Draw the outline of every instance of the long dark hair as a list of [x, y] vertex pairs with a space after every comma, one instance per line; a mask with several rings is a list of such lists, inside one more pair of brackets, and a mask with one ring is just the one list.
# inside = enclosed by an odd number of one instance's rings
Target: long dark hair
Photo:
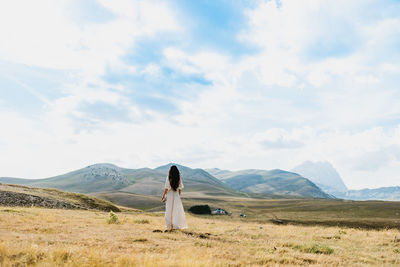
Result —
[[175, 165], [172, 165], [170, 168], [168, 176], [171, 187], [174, 191], [176, 191], [179, 185], [180, 179], [180, 173], [178, 169]]

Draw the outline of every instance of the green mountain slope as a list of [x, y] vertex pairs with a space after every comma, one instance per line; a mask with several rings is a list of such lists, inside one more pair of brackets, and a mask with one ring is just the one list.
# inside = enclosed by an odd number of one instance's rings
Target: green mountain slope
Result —
[[[39, 187], [54, 188], [71, 192], [88, 193], [111, 192], [123, 192], [144, 195], [150, 195], [159, 196], [162, 192], [168, 171], [172, 163], [153, 169], [148, 168], [132, 169], [122, 168], [112, 164], [105, 163], [101, 164], [94, 164], [78, 170], [54, 177], [43, 179], [0, 178], [1, 183], [20, 184]], [[213, 195], [228, 195], [237, 196], [243, 194], [229, 187], [202, 169], [192, 169], [184, 166], [178, 165], [182, 175], [182, 179], [185, 187], [185, 192], [195, 192]]]
[[221, 177], [226, 184], [235, 189], [245, 192], [261, 194], [272, 194], [296, 196], [302, 197], [323, 198], [331, 198], [331, 196], [325, 193], [317, 186], [309, 180], [295, 173], [285, 171], [277, 169], [268, 171], [264, 170], [255, 170], [253, 169], [249, 170], [244, 170], [233, 172], [217, 170], [220, 174], [211, 170], [218, 178]]
[[185, 188], [184, 189], [185, 193], [194, 192], [201, 192], [208, 195], [225, 195], [238, 196], [243, 194], [231, 188], [214, 177], [202, 169], [192, 169], [188, 167], [176, 164], [170, 163], [169, 164], [158, 167], [154, 169], [149, 169], [149, 172], [146, 178], [128, 187], [124, 188], [120, 191], [137, 194], [148, 195], [160, 195], [164, 186], [165, 180], [168, 174], [169, 169], [172, 165], [176, 165], [180, 171], [183, 183]]
[[[202, 169], [194, 169], [184, 166], [175, 164], [180, 170], [185, 188], [184, 191], [186, 195], [191, 195], [192, 197], [204, 195], [215, 196], [268, 196], [270, 197], [274, 195], [300, 197], [327, 198], [331, 197], [320, 190], [317, 186], [307, 179], [297, 174], [280, 170], [264, 171], [266, 170], [246, 170], [233, 172], [214, 169], [210, 170], [219, 178], [223, 178], [223, 181], [219, 180], [208, 172]], [[112, 164], [103, 163], [91, 165], [81, 169], [61, 175], [44, 179], [32, 179], [0, 178], [1, 183], [21, 184], [38, 187], [54, 188], [66, 191], [82, 193], [96, 193], [107, 192], [108, 195], [118, 192], [128, 194], [119, 194], [118, 197], [124, 196], [129, 197], [129, 194], [156, 196], [160, 196], [164, 187], [165, 179], [172, 163], [153, 169], [148, 168], [132, 169], [122, 168]]]
[[169, 164], [162, 166], [159, 167], [155, 169], [157, 171], [164, 174], [165, 178], [168, 174], [169, 169], [172, 165], [176, 165], [178, 168], [182, 176], [185, 180], [186, 181], [190, 183], [191, 182], [210, 184], [217, 186], [227, 187], [221, 181], [202, 169], [191, 169], [191, 168], [176, 164], [170, 163]]
[[111, 164], [95, 164], [66, 174], [44, 179], [20, 179], [0, 178], [0, 182], [7, 183], [23, 184], [32, 186], [54, 188], [72, 192], [88, 193], [113, 190], [117, 190], [127, 186], [131, 183], [132, 178], [128, 175], [129, 171], [126, 172], [125, 169], [119, 167]]

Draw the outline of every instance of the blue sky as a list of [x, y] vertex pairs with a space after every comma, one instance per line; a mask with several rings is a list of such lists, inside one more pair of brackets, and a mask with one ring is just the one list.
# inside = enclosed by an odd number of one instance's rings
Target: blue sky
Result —
[[37, 178], [55, 175], [98, 162], [108, 162], [127, 167], [153, 167], [173, 161], [190, 167], [234, 169], [256, 168], [289, 170], [305, 161], [328, 161], [335, 166], [349, 188], [357, 188], [399, 185], [398, 174], [400, 165], [400, 1], [314, 1], [308, 0], [258, 1], [104, 1], [66, 1], [59, 3], [44, 1], [16, 1], [0, 3], [0, 117], [2, 124], [0, 135], [0, 176]]

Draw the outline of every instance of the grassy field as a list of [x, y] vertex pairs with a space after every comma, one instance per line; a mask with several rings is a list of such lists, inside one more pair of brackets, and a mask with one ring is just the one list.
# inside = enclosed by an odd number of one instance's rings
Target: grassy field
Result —
[[108, 224], [109, 213], [98, 211], [46, 209], [40, 208], [20, 208], [0, 207], [0, 266], [23, 266], [27, 265], [48, 266], [277, 266], [303, 265], [344, 266], [400, 266], [400, 231], [396, 229], [370, 230], [331, 226], [276, 225], [266, 222], [260, 222], [230, 217], [200, 217], [187, 214], [189, 229], [182, 231], [164, 232], [164, 219], [162, 213], [127, 211], [118, 214], [119, 224]]
[[393, 228], [400, 229], [400, 202], [374, 201], [358, 201], [340, 200], [318, 199], [277, 199], [273, 200], [263, 199], [249, 199], [245, 200], [238, 198], [231, 198], [229, 199], [191, 199], [185, 202], [189, 205], [196, 203], [208, 203], [215, 207], [221, 207], [233, 213], [232, 217], [237, 217], [239, 213], [244, 213], [248, 216], [247, 220], [261, 223], [270, 221], [274, 219], [279, 219], [288, 224], [305, 225], [314, 225], [331, 226], [348, 227], [370, 229], [378, 229]]
[[[373, 229], [395, 228], [400, 229], [400, 202], [378, 201], [355, 201], [335, 199], [271, 199], [232, 197], [211, 196], [199, 193], [191, 193], [183, 192], [182, 197], [185, 210], [194, 205], [198, 205], [207, 204], [213, 208], [222, 208], [232, 213], [232, 217], [224, 218], [228, 220], [237, 219], [240, 213], [244, 213], [248, 216], [247, 221], [264, 223], [269, 222], [273, 219], [277, 218], [282, 220], [286, 223], [301, 225], [313, 225], [336, 226]], [[160, 197], [152, 196], [144, 196], [120, 192], [109, 194], [110, 193], [96, 194], [98, 197], [106, 199], [114, 203], [134, 208], [150, 211], [164, 211], [164, 206], [160, 201]]]

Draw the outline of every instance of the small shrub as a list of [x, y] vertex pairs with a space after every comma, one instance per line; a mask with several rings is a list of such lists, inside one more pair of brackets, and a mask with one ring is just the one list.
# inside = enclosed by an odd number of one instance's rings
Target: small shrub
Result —
[[119, 219], [116, 214], [112, 211], [110, 211], [108, 221], [109, 224], [119, 224]]
[[138, 219], [134, 221], [134, 223], [141, 224], [149, 224], [150, 223], [149, 220], [145, 219]]
[[335, 250], [325, 245], [313, 244], [312, 246], [308, 246], [300, 245], [295, 246], [294, 248], [299, 250], [299, 251], [307, 253], [322, 254], [332, 254], [334, 251]]
[[189, 211], [194, 214], [211, 214], [211, 210], [209, 206], [210, 205], [195, 205], [197, 206], [193, 206], [189, 208]]

